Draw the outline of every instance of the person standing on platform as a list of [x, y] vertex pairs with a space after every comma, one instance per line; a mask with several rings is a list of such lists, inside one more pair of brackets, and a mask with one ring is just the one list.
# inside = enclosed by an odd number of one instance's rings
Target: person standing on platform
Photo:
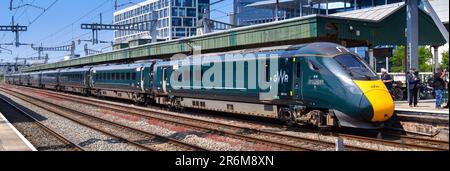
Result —
[[384, 83], [391, 95], [391, 97], [393, 93], [392, 90], [393, 80], [389, 73], [388, 72], [385, 68], [382, 68], [381, 71], [382, 72], [381, 79], [383, 83]]
[[412, 68], [408, 74], [407, 77], [408, 84], [409, 88], [408, 93], [409, 91], [409, 106], [412, 107], [417, 107], [418, 101], [418, 86], [420, 82], [420, 80], [418, 70], [417, 72], [415, 68]]
[[433, 86], [434, 86], [436, 101], [436, 109], [440, 109], [441, 107], [442, 102], [443, 98], [444, 85], [445, 85], [444, 79], [446, 75], [446, 70], [442, 71], [442, 69], [440, 68], [438, 68], [435, 75], [434, 76]]

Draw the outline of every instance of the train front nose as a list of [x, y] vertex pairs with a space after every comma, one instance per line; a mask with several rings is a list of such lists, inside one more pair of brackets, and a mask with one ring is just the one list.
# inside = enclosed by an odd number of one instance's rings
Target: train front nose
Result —
[[384, 85], [381, 81], [377, 80], [378, 81], [355, 81], [356, 83], [364, 94], [362, 97], [360, 104], [360, 109], [362, 112], [361, 114], [364, 120], [372, 122], [382, 122], [386, 121], [391, 118], [394, 112], [394, 102], [390, 94]]

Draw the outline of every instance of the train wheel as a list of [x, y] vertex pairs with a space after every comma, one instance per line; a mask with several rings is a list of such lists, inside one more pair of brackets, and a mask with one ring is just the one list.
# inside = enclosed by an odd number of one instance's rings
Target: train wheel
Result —
[[294, 114], [294, 113], [291, 109], [287, 108], [281, 108], [279, 112], [279, 119], [284, 122], [285, 122], [288, 127], [294, 127], [292, 126], [296, 125], [296, 120]]

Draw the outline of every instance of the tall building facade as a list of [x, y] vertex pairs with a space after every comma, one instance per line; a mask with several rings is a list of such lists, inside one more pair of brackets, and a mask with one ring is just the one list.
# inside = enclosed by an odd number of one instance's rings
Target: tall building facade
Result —
[[[157, 39], [168, 40], [176, 39], [184, 37], [193, 36], [196, 34], [196, 22], [203, 17], [203, 13], [209, 6], [209, 0], [148, 0], [143, 2], [133, 5], [115, 12], [114, 15], [114, 24], [118, 25], [125, 24], [139, 23], [138, 27], [150, 30], [152, 20], [156, 20]], [[151, 35], [150, 31], [114, 31], [114, 43], [126, 43], [131, 40], [142, 39], [150, 39]], [[151, 13], [153, 12], [157, 13], [154, 15]]]
[[322, 0], [279, 0], [278, 5], [275, 0], [234, 0], [234, 11], [233, 20], [236, 25], [249, 25], [270, 22], [277, 20], [282, 20], [302, 16], [314, 14], [323, 14], [323, 15], [352, 10], [365, 8], [382, 5], [401, 2], [404, 0], [330, 0], [326, 1]]

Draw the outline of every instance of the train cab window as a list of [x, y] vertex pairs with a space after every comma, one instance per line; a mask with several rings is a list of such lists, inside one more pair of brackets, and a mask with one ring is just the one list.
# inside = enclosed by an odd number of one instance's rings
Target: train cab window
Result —
[[337, 62], [338, 64], [342, 66], [343, 70], [344, 68], [352, 78], [358, 80], [374, 80], [378, 79], [376, 73], [365, 63], [358, 57], [354, 55], [350, 54], [344, 54], [346, 55], [341, 55], [334, 58]]
[[296, 74], [297, 78], [300, 78], [301, 74], [301, 67], [300, 62], [296, 62]]
[[131, 80], [131, 75], [128, 71], [128, 73], [126, 73], [126, 78], [127, 80]]

